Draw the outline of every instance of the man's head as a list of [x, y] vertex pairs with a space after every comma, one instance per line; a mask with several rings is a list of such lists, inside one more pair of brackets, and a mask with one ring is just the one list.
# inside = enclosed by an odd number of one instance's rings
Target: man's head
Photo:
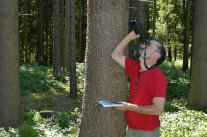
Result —
[[145, 59], [148, 60], [149, 63], [149, 61], [153, 64], [151, 65], [156, 65], [156, 66], [162, 63], [165, 59], [166, 55], [166, 51], [163, 45], [159, 42], [155, 40], [151, 40], [150, 43], [150, 45], [142, 44], [141, 43], [140, 48], [138, 52], [139, 52], [138, 55], [139, 56], [141, 57], [139, 58], [144, 58], [144, 54], [146, 51], [146, 54]]

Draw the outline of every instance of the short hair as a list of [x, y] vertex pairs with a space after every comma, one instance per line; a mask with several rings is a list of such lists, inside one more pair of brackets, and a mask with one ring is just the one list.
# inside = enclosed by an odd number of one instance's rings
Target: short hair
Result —
[[165, 48], [162, 44], [161, 42], [157, 41], [159, 44], [157, 47], [157, 52], [159, 52], [161, 56], [160, 57], [157, 61], [156, 67], [157, 65], [158, 67], [158, 65], [163, 63], [166, 57], [166, 52]]

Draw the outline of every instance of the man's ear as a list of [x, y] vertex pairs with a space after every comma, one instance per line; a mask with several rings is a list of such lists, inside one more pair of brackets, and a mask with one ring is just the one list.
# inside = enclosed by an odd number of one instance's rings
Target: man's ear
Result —
[[153, 54], [153, 57], [158, 60], [161, 56], [160, 53], [156, 52]]

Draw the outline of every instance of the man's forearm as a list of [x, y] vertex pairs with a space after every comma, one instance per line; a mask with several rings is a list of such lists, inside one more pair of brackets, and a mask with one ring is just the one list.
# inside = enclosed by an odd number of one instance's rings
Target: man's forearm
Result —
[[111, 56], [114, 60], [117, 56], [118, 57], [124, 56], [124, 50], [127, 46], [129, 44], [130, 40], [128, 37], [128, 34], [116, 47], [111, 54]]
[[124, 49], [126, 48], [130, 41], [131, 41], [140, 37], [140, 35], [135, 35], [137, 34], [133, 31], [129, 33], [116, 47], [111, 54], [112, 59], [114, 60], [124, 68], [125, 68], [125, 59], [126, 57], [124, 55]]
[[158, 107], [154, 105], [143, 106], [139, 106], [132, 104], [131, 103], [128, 107], [128, 111], [130, 111], [142, 114], [151, 115], [161, 115], [162, 114], [162, 110]]

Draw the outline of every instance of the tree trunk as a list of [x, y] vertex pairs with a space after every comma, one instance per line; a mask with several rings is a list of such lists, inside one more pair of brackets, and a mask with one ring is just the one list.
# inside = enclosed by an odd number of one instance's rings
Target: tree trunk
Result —
[[[138, 0], [131, 0], [130, 3], [130, 10], [129, 17], [130, 19], [134, 19], [139, 18], [145, 29], [146, 30], [147, 30], [146, 15], [146, 3], [137, 1]], [[138, 48], [140, 44], [139, 42], [141, 41], [137, 40], [136, 44], [132, 42], [130, 44], [128, 49], [129, 53], [129, 57], [132, 58], [136, 59], [135, 58], [134, 53], [137, 48]]]
[[152, 30], [153, 28], [152, 35], [152, 39], [156, 38], [155, 37], [155, 30], [156, 16], [156, 0], [154, 0], [153, 7], [153, 17]]
[[190, 0], [187, 0], [186, 4], [185, 19], [185, 30], [184, 41], [184, 45], [183, 60], [183, 71], [187, 70], [188, 68], [188, 58], [189, 50], [188, 52], [189, 48], [189, 43], [190, 31], [189, 33], [190, 25]]
[[70, 0], [66, 0], [65, 3], [65, 8], [66, 6], [65, 13], [65, 39], [64, 44], [63, 59], [63, 67], [65, 72], [69, 72], [70, 60], [69, 62], [70, 56], [70, 48], [69, 50], [70, 42]]
[[177, 49], [175, 45], [174, 47], [174, 61], [178, 60], [177, 59]]
[[70, 26], [70, 97], [76, 97], [77, 95], [77, 90], [76, 73], [76, 41], [75, 43], [76, 39], [75, 22], [75, 0], [70, 0], [71, 7], [70, 10], [71, 15], [70, 20], [71, 21]]
[[[25, 19], [24, 22], [24, 39], [25, 53], [25, 63], [28, 64], [29, 64], [29, 58], [30, 60], [29, 56], [29, 52], [28, 37], [28, 24], [27, 26], [28, 22], [28, 18], [27, 15], [25, 15], [24, 18]], [[27, 10], [28, 12], [27, 7], [27, 1], [25, 1], [24, 4], [24, 14], [29, 14], [28, 13]]]
[[81, 36], [82, 34], [81, 39], [81, 44], [82, 42], [81, 51], [81, 62], [84, 62], [85, 56], [86, 42], [86, 25], [87, 27], [86, 23], [87, 25], [86, 12], [87, 12], [86, 9], [86, 0], [81, 0], [83, 1], [82, 4], [82, 31]]
[[53, 1], [54, 3], [54, 38], [53, 53], [53, 76], [55, 77], [59, 77], [60, 75], [60, 4], [59, 0], [55, 0]]
[[78, 40], [78, 62], [80, 63], [81, 62], [82, 50], [82, 23], [83, 25], [82, 20], [83, 22], [82, 18], [83, 20], [82, 16], [85, 16], [81, 13], [84, 13], [82, 11], [84, 7], [85, 6], [81, 6], [85, 4], [83, 2], [85, 1], [81, 0], [80, 0], [79, 3], [80, 10], [79, 8], [80, 12], [79, 13], [79, 31], [78, 35], [79, 33]]
[[168, 39], [168, 56], [170, 63], [172, 60], [172, 53], [171, 48], [170, 39]]
[[80, 132], [79, 137], [122, 137], [125, 135], [126, 127], [125, 117], [125, 113], [114, 110], [110, 108], [103, 108], [95, 107], [95, 103], [100, 100], [123, 101], [127, 101], [127, 78], [125, 74], [125, 70], [123, 69], [116, 63], [111, 59], [110, 55], [115, 46], [121, 41], [128, 32], [129, 0], [88, 0], [88, 21], [87, 38], [86, 57], [86, 61], [85, 92], [83, 104], [83, 114]]
[[206, 45], [207, 41], [206, 36], [207, 38], [207, 24], [206, 26], [207, 18], [207, 13], [206, 15], [207, 10], [206, 6], [207, 4], [207, 0], [196, 0], [195, 2], [194, 0], [194, 4], [193, 29], [193, 41], [192, 64], [191, 77], [191, 81], [189, 99], [189, 106], [192, 107], [202, 107], [207, 106], [207, 94], [206, 90], [207, 80], [206, 81], [207, 75], [206, 71], [207, 65], [207, 61], [206, 63], [207, 57], [207, 49]]
[[21, 116], [20, 95], [19, 73], [19, 40], [18, 17], [19, 19], [18, 12], [18, 1], [16, 0], [1, 0], [0, 9], [0, 27], [1, 25], [0, 34], [0, 127], [5, 127], [3, 128], [8, 129], [10, 127], [18, 127], [21, 123]]
[[37, 31], [38, 32], [37, 35], [38, 33], [37, 38], [37, 47], [36, 60], [40, 65], [44, 65], [44, 43], [43, 38], [44, 38], [43, 23], [43, 2], [42, 0], [38, 0], [38, 5], [37, 3], [38, 9], [38, 20], [39, 18], [38, 22]]
[[[130, 5], [129, 12], [129, 18], [130, 20], [133, 19], [139, 18], [138, 15], [143, 15], [141, 14], [143, 13], [139, 12], [141, 8], [139, 5], [137, 0], [130, 0], [130, 2], [129, 7]], [[135, 59], [136, 58], [135, 54], [134, 54], [137, 47], [137, 44], [139, 43], [135, 43], [135, 41], [131, 42], [130, 41], [128, 48], [128, 57]], [[131, 27], [129, 25], [129, 31], [132, 31]]]
[[60, 0], [60, 66], [63, 67], [64, 67], [64, 60], [63, 62], [64, 58], [63, 60], [64, 54], [63, 55], [64, 51], [64, 45], [65, 41], [64, 43], [65, 37], [64, 32], [65, 34], [64, 30], [65, 32], [65, 24], [64, 11], [65, 5], [64, 4], [64, 0]]

